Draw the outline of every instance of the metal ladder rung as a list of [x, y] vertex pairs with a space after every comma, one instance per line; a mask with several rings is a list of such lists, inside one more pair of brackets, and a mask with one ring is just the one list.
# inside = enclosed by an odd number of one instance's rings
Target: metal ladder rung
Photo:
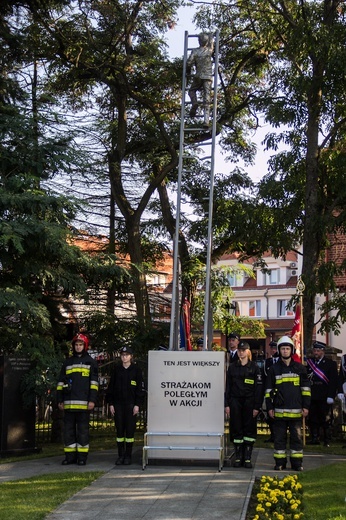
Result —
[[210, 128], [203, 127], [201, 128], [184, 128], [184, 132], [195, 132], [208, 131], [209, 129]]
[[210, 143], [206, 142], [202, 143], [194, 144], [185, 144], [185, 146], [192, 150], [198, 149], [199, 148], [203, 146], [210, 146]]

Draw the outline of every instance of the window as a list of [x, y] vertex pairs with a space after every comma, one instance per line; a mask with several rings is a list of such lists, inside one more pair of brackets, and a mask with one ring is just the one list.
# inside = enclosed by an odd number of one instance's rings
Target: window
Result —
[[272, 269], [270, 270], [269, 270], [266, 276], [266, 284], [269, 285], [276, 285], [280, 283], [280, 270], [278, 269]]
[[165, 275], [161, 274], [150, 274], [152, 275], [148, 275], [147, 278], [148, 285], [156, 287], [161, 287], [165, 285]]
[[234, 272], [236, 273], [231, 273], [227, 275], [228, 283], [229, 281], [230, 286], [235, 287], [242, 287], [243, 285], [243, 275], [242, 273], [238, 273]]
[[150, 306], [150, 312], [152, 316], [157, 316], [159, 313], [159, 307], [157, 305], [153, 304], [150, 303], [149, 308]]
[[295, 315], [292, 309], [287, 309], [287, 307], [289, 300], [278, 300], [278, 315], [279, 317], [286, 316], [293, 316]]
[[233, 301], [227, 304], [227, 310], [230, 316], [240, 316], [240, 307], [238, 302], [234, 301]]
[[261, 315], [261, 301], [259, 300], [251, 300], [253, 301], [249, 301], [249, 316], [256, 317], [260, 317]]

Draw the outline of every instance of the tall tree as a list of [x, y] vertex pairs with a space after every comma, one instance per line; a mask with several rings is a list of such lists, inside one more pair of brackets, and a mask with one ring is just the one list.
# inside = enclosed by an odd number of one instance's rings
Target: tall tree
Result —
[[64, 315], [70, 310], [68, 296], [85, 294], [88, 283], [99, 283], [99, 271], [103, 272], [103, 281], [121, 278], [114, 256], [97, 262], [85, 256], [77, 247], [72, 245], [74, 228], [71, 224], [80, 206], [77, 200], [56, 194], [45, 187], [47, 181], [60, 172], [72, 169], [76, 158], [81, 159], [72, 133], [68, 133], [54, 113], [37, 72], [36, 58], [40, 49], [37, 44], [35, 19], [31, 11], [32, 3], [16, 2], [3, 4], [0, 13], [0, 39], [2, 48], [0, 106], [0, 217], [0, 323], [3, 341], [2, 350], [8, 353], [21, 348], [31, 357], [42, 362], [48, 352], [54, 357], [54, 343], [67, 337]]
[[221, 61], [224, 65], [223, 78], [224, 91], [229, 93], [225, 117], [232, 118], [232, 104], [242, 102], [245, 110], [256, 118], [261, 117], [274, 128], [265, 138], [266, 146], [274, 150], [268, 175], [260, 183], [257, 202], [248, 206], [249, 212], [243, 211], [244, 227], [233, 230], [234, 219], [224, 230], [223, 237], [230, 231], [227, 243], [241, 244], [245, 253], [261, 255], [269, 246], [277, 256], [284, 255], [290, 249], [303, 245], [303, 262], [302, 275], [306, 288], [303, 299], [304, 307], [304, 332], [307, 345], [311, 343], [314, 326], [315, 298], [317, 293], [327, 293], [335, 287], [330, 273], [344, 268], [326, 263], [325, 253], [337, 231], [345, 229], [345, 187], [342, 181], [345, 161], [345, 90], [344, 73], [346, 28], [343, 2], [330, 0], [314, 1], [299, 1], [245, 0], [236, 3], [224, 2], [213, 9], [203, 7], [198, 19], [211, 22], [217, 19], [221, 32]]
[[[85, 113], [86, 117], [96, 114], [92, 129], [98, 142], [103, 144], [98, 150], [103, 156], [102, 167], [106, 161], [112, 191], [111, 210], [114, 202], [124, 222], [119, 225], [114, 212], [110, 214], [110, 252], [115, 251], [115, 241], [126, 234], [123, 251], [129, 253], [132, 267], [133, 290], [140, 327], [144, 329], [151, 321], [145, 276], [146, 266], [142, 238], [146, 231], [144, 216], [155, 193], [158, 189], [165, 226], [172, 238], [175, 232], [175, 224], [166, 186], [174, 188], [176, 179], [181, 89], [182, 62], [168, 60], [162, 37], [172, 20], [179, 1], [162, 2], [92, 1], [84, 0], [77, 4], [69, 1], [53, 3], [37, 2], [32, 3], [32, 15], [35, 22], [35, 55], [44, 59], [50, 79], [51, 93], [56, 96], [56, 102]], [[189, 240], [194, 240], [194, 230], [198, 230], [198, 236], [205, 242], [205, 201], [209, 188], [207, 172], [195, 160], [194, 173], [203, 182], [199, 190], [194, 179], [186, 178], [186, 189], [201, 220], [200, 226], [194, 225], [186, 238], [181, 229], [180, 254], [183, 270], [189, 269], [194, 258]], [[241, 120], [230, 138], [227, 133], [222, 134], [224, 146], [232, 144], [231, 154], [240, 153], [249, 161], [252, 153], [251, 146], [244, 147], [244, 131], [253, 124], [241, 105], [232, 111], [234, 121]], [[243, 188], [239, 175], [229, 179], [221, 178], [218, 192], [221, 198], [237, 176], [236, 187], [231, 190], [239, 192]], [[114, 294], [109, 286], [109, 311], [114, 311]], [[191, 157], [196, 156], [196, 146], [191, 146]], [[195, 143], [210, 136], [196, 136]], [[221, 115], [220, 124], [229, 120]], [[191, 288], [186, 287], [186, 295], [191, 295]]]
[[[178, 2], [143, 2], [83, 1], [75, 10], [72, 3], [60, 11], [46, 10], [40, 6], [36, 14], [48, 35], [47, 40], [58, 55], [58, 59], [51, 62], [50, 72], [55, 74], [55, 92], [68, 92], [73, 103], [84, 94], [84, 102], [90, 97], [99, 113], [98, 119], [103, 124], [103, 138], [113, 199], [124, 220], [127, 235], [126, 248], [131, 260], [134, 294], [140, 326], [145, 328], [150, 322], [149, 302], [145, 281], [144, 260], [141, 248], [141, 220], [151, 197], [165, 177], [176, 167], [178, 162], [176, 148], [168, 123], [175, 117], [179, 106], [176, 91], [179, 76], [176, 69], [168, 62], [160, 32], [167, 29], [167, 21], [171, 19]], [[134, 199], [130, 181], [131, 174], [135, 180], [137, 195]]]

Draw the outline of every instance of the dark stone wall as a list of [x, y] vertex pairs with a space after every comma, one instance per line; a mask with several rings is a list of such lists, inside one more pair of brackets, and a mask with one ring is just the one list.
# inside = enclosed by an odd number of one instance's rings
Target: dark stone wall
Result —
[[30, 361], [23, 356], [0, 356], [0, 452], [1, 455], [25, 451], [31, 451], [35, 450], [35, 402], [29, 407], [23, 405], [23, 395], [22, 380], [24, 375], [30, 370], [31, 366]]

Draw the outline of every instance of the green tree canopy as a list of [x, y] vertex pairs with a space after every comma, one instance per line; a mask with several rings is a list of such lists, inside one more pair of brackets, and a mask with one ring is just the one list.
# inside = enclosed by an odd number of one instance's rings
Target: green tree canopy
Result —
[[38, 79], [35, 59], [38, 50], [33, 39], [33, 3], [2, 4], [0, 14], [0, 39], [2, 50], [2, 62], [0, 98], [0, 326], [2, 337], [1, 351], [10, 354], [16, 351], [21, 351], [37, 364], [38, 373], [42, 375], [48, 366], [53, 370], [56, 358], [61, 359], [61, 350], [68, 335], [67, 326], [73, 311], [71, 297], [87, 298], [87, 289], [96, 285], [101, 289], [111, 282], [117, 286], [117, 290], [128, 290], [129, 277], [124, 269], [120, 268], [114, 255], [104, 254], [96, 258], [88, 256], [72, 243], [78, 231], [72, 225], [77, 212], [82, 210], [82, 204], [72, 197], [55, 193], [47, 184], [59, 173], [71, 173], [77, 162], [82, 165], [82, 155], [75, 140], [76, 134], [69, 130], [54, 112], [49, 96], [45, 95], [45, 84]]
[[343, 182], [345, 157], [345, 91], [344, 73], [346, 29], [343, 2], [326, 0], [318, 1], [285, 1], [280, 2], [244, 0], [236, 3], [224, 2], [211, 6], [203, 6], [196, 17], [201, 25], [216, 24], [221, 30], [220, 61], [224, 66], [221, 72], [222, 88], [225, 94], [225, 109], [223, 117], [232, 127], [234, 114], [238, 107], [242, 107], [246, 117], [252, 119], [254, 127], [262, 120], [272, 128], [265, 137], [264, 143], [268, 150], [273, 150], [268, 173], [260, 183], [253, 203], [249, 201], [231, 217], [232, 200], [229, 204], [228, 225], [224, 225], [223, 236], [229, 245], [247, 254], [261, 256], [265, 250], [271, 249], [274, 255], [283, 256], [291, 249], [303, 245], [303, 263], [302, 274], [306, 289], [304, 295], [304, 334], [307, 344], [311, 342], [314, 324], [315, 299], [316, 293], [327, 293], [334, 288], [332, 277], [327, 274], [334, 265], [326, 263], [325, 251], [345, 227], [345, 186]]

